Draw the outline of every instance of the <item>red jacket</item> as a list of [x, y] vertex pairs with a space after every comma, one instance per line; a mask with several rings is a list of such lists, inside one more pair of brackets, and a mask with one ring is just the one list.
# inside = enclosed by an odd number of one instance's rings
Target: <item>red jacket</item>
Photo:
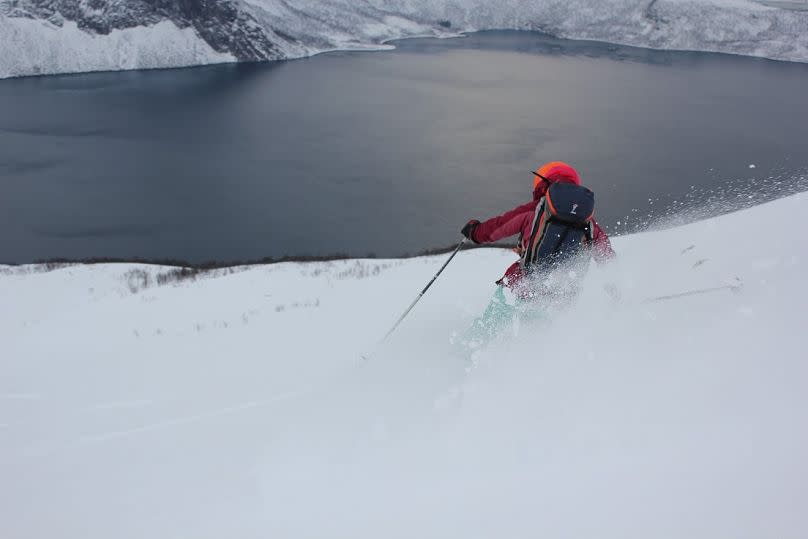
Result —
[[[533, 193], [533, 200], [517, 207], [505, 213], [482, 222], [474, 228], [471, 239], [477, 243], [490, 243], [520, 233], [520, 252], [526, 248], [529, 241], [535, 209], [546, 192], [549, 185], [545, 182], [540, 182]], [[601, 263], [609, 260], [615, 256], [607, 235], [593, 219], [593, 229], [592, 254], [596, 261]], [[522, 268], [518, 260], [508, 268], [504, 276], [499, 282], [509, 286], [516, 284], [522, 278]]]

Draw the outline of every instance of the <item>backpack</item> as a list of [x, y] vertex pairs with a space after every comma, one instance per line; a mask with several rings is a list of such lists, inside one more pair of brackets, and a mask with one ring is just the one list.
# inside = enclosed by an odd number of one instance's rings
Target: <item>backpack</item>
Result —
[[536, 208], [530, 235], [522, 256], [522, 265], [529, 273], [538, 270], [552, 269], [560, 264], [572, 261], [588, 250], [593, 238], [592, 218], [594, 213], [594, 193], [589, 189], [578, 185], [565, 183], [552, 183]]

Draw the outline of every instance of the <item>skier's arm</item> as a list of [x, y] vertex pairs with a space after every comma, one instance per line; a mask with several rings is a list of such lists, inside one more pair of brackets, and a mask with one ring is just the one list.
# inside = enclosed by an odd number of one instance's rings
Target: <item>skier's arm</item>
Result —
[[598, 263], [604, 263], [614, 259], [616, 255], [606, 234], [593, 219], [593, 231], [592, 248], [593, 256]]
[[490, 243], [519, 233], [522, 229], [524, 224], [524, 220], [532, 217], [536, 203], [532, 202], [520, 206], [503, 214], [484, 221], [476, 226], [472, 232], [472, 240], [477, 243]]

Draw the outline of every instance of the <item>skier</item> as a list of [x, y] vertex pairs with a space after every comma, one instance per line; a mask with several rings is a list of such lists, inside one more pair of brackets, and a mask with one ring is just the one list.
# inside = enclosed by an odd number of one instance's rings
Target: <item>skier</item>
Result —
[[[608, 237], [593, 218], [594, 198], [593, 192], [582, 186], [577, 171], [565, 162], [555, 161], [544, 164], [534, 172], [533, 200], [485, 221], [469, 220], [460, 233], [475, 243], [490, 243], [520, 233], [520, 238], [515, 251], [521, 258], [509, 267], [497, 284], [497, 290], [482, 317], [476, 321], [464, 340], [466, 346], [477, 347], [491, 338], [507, 323], [511, 321], [518, 308], [529, 304], [543, 306], [565, 304], [576, 295], [590, 256], [600, 263], [610, 260], [615, 256]], [[541, 309], [529, 309], [535, 317], [541, 318]], [[506, 290], [511, 297], [506, 298]]]

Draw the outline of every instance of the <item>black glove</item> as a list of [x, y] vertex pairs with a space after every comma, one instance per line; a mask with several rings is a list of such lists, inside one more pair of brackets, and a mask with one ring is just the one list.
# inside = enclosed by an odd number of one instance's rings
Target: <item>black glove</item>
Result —
[[476, 243], [476, 241], [473, 236], [474, 231], [480, 223], [480, 221], [472, 219], [461, 229], [461, 234], [472, 241]]

